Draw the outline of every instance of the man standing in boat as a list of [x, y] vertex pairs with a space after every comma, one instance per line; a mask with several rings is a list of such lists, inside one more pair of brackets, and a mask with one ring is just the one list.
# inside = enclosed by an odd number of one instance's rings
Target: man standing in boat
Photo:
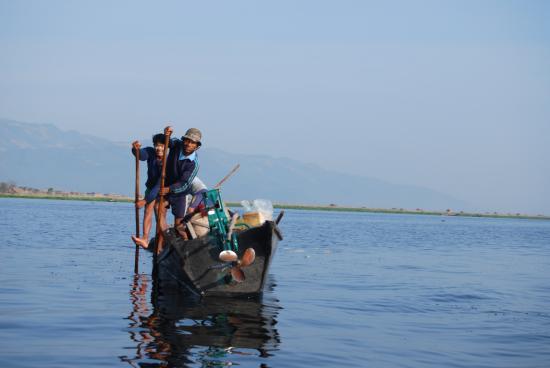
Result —
[[181, 139], [174, 139], [170, 141], [170, 150], [167, 158], [166, 167], [166, 172], [165, 187], [161, 188], [160, 193], [166, 195], [175, 219], [175, 227], [181, 226], [186, 210], [186, 196], [193, 193], [193, 181], [198, 173], [199, 167], [198, 156], [196, 151], [201, 147], [202, 134], [199, 129], [194, 128], [190, 128]]
[[[132, 236], [132, 240], [138, 245], [146, 249], [149, 242], [149, 235], [152, 225], [152, 215], [157, 205], [157, 199], [160, 188], [160, 180], [162, 168], [162, 159], [164, 155], [165, 137], [163, 133], [153, 135], [153, 147], [149, 147], [141, 148], [141, 143], [137, 141], [132, 142], [132, 153], [134, 157], [139, 149], [139, 160], [147, 162], [147, 180], [145, 184], [146, 188], [144, 199], [135, 204], [139, 208], [145, 206], [143, 224], [143, 237]], [[159, 220], [158, 211], [156, 211], [157, 222]]]
[[[172, 208], [172, 212], [176, 218], [176, 227], [184, 216], [178, 217], [185, 210], [186, 204], [185, 198], [187, 194], [194, 195], [196, 199], [193, 203], [199, 201], [202, 193], [206, 191], [206, 186], [196, 175], [198, 168], [198, 161], [195, 152], [194, 157], [189, 157], [200, 147], [201, 134], [199, 130], [193, 128], [188, 130], [182, 140], [171, 139], [169, 144], [170, 152], [179, 150], [178, 161], [181, 155], [185, 156], [185, 140], [189, 139], [193, 142], [192, 138], [197, 139], [196, 144], [189, 144], [187, 159], [192, 158], [193, 166], [184, 162], [180, 165], [174, 162], [173, 155], [168, 154], [167, 163], [167, 174], [163, 193], [168, 192], [168, 200]], [[157, 221], [161, 221], [161, 228], [166, 230], [166, 211], [162, 208], [160, 217], [157, 204], [157, 200], [160, 190], [160, 181], [164, 151], [165, 134], [160, 133], [153, 136], [154, 147], [141, 148], [140, 141], [132, 142], [132, 152], [134, 156], [139, 148], [141, 161], [147, 161], [148, 167], [148, 174], [146, 185], [145, 198], [137, 203], [138, 208], [145, 206], [143, 226], [144, 232], [141, 238], [132, 235], [132, 240], [138, 245], [144, 248], [148, 248], [150, 230], [152, 226], [152, 214], [155, 209]], [[178, 184], [180, 181], [186, 189], [172, 196], [170, 183]], [[168, 126], [164, 131], [171, 134], [173, 130]], [[186, 175], [189, 171], [195, 175]], [[192, 210], [193, 205], [187, 210]], [[188, 180], [192, 182], [188, 186]], [[172, 188], [178, 188], [175, 184]], [[182, 169], [178, 173], [177, 169]]]

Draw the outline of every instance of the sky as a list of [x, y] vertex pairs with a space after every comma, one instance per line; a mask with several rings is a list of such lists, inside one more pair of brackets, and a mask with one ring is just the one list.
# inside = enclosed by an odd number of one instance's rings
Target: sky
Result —
[[125, 143], [160, 131], [170, 122], [179, 136], [190, 126], [202, 129], [204, 145], [238, 153], [259, 154], [314, 163], [331, 170], [430, 188], [466, 201], [479, 210], [550, 214], [550, 1], [350, 1], [297, 0], [259, 1], [16, 1], [0, 0], [0, 117], [34, 123], [51, 123], [65, 130], [75, 130]]

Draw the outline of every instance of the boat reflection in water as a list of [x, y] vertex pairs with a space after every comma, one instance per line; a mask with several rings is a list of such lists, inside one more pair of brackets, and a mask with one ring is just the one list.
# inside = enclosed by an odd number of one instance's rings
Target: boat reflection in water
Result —
[[130, 322], [128, 331], [131, 339], [135, 344], [129, 348], [135, 350], [135, 356], [120, 356], [121, 360], [135, 367], [206, 365], [226, 365], [242, 363], [251, 359], [262, 363], [279, 347], [280, 337], [276, 328], [276, 317], [281, 308], [273, 297], [274, 281], [268, 281], [264, 297], [255, 299], [215, 298], [199, 300], [191, 295], [184, 294], [180, 289], [168, 288], [153, 291], [153, 285], [150, 275], [141, 274], [135, 276], [130, 292], [133, 309], [128, 318]]

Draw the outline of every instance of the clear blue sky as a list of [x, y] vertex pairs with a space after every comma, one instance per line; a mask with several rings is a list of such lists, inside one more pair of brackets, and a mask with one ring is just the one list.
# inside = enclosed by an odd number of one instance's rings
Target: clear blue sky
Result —
[[0, 117], [36, 123], [54, 123], [58, 127], [127, 142], [162, 129], [166, 121], [173, 121], [178, 135], [191, 125], [203, 129], [205, 145], [241, 153], [261, 153], [316, 163], [326, 168], [436, 189], [467, 201], [479, 209], [550, 213], [550, 1], [238, 1], [16, 1], [0, 0]]

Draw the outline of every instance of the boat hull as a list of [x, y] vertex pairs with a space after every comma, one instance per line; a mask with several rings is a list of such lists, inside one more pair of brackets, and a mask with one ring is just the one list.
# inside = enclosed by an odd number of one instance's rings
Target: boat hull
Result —
[[247, 248], [253, 248], [255, 252], [255, 261], [250, 265], [242, 269], [246, 279], [242, 282], [236, 282], [231, 276], [230, 267], [222, 267], [223, 263], [219, 259], [220, 248], [214, 237], [208, 236], [186, 241], [179, 237], [174, 229], [170, 229], [166, 232], [164, 249], [157, 258], [158, 275], [162, 283], [172, 283], [185, 290], [193, 293], [202, 297], [219, 296], [243, 297], [261, 294], [265, 285], [270, 265], [275, 254], [278, 242], [282, 237], [280, 230], [274, 222], [266, 221], [263, 225], [243, 231], [238, 236], [239, 249], [237, 253], [240, 259]]

